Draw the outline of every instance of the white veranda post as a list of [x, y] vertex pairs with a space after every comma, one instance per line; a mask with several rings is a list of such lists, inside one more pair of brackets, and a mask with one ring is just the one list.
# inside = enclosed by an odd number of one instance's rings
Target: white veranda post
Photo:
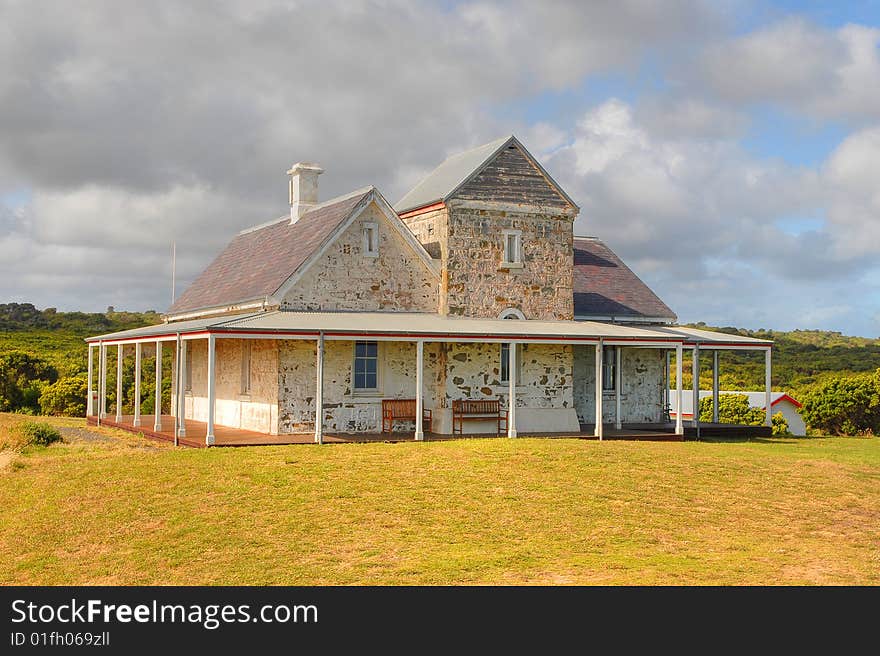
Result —
[[106, 390], [107, 368], [107, 348], [105, 344], [101, 342], [99, 349], [99, 358], [100, 362], [99, 375], [99, 403], [98, 414], [99, 420], [106, 418]]
[[692, 352], [692, 404], [693, 402], [692, 424], [695, 428], [699, 426], [700, 410], [700, 399], [699, 395], [700, 387], [699, 377], [700, 375], [700, 356], [699, 345], [695, 345]]
[[716, 348], [713, 352], [713, 423], [719, 423], [719, 405], [720, 401], [719, 382], [719, 378], [720, 374], [719, 369], [719, 352]]
[[615, 428], [619, 431], [622, 427], [622, 421], [621, 417], [622, 413], [621, 408], [622, 382], [622, 373], [621, 369], [622, 357], [622, 347], [618, 346], [615, 350], [615, 368], [614, 372], [615, 376]]
[[317, 340], [316, 357], [316, 383], [315, 406], [315, 442], [319, 444], [323, 444], [323, 375], [324, 353], [324, 336], [322, 332]]
[[206, 446], [212, 446], [215, 442], [214, 430], [215, 414], [215, 343], [216, 337], [210, 333], [208, 337], [207, 386], [208, 403], [207, 414], [206, 441]]
[[142, 344], [138, 341], [135, 345], [135, 372], [134, 391], [133, 414], [133, 420], [132, 425], [138, 428], [141, 424], [141, 374], [142, 352]]
[[177, 388], [178, 390], [178, 437], [186, 437], [186, 427], [185, 423], [186, 409], [186, 389], [187, 369], [188, 364], [187, 359], [187, 351], [188, 349], [186, 340], [181, 339], [179, 351], [179, 359], [180, 363], [179, 370], [179, 376]]
[[155, 366], [155, 391], [154, 414], [154, 430], [158, 432], [162, 430], [161, 416], [162, 418], [162, 342], [157, 340], [155, 344], [156, 355]]
[[675, 435], [684, 435], [682, 411], [683, 381], [683, 347], [680, 343], [676, 345], [676, 387], [675, 408], [676, 418]]
[[765, 352], [765, 426], [772, 426], [771, 390], [771, 349], [769, 346]]
[[508, 390], [509, 394], [508, 423], [508, 437], [513, 438], [517, 437], [516, 421], [516, 382], [517, 362], [516, 358], [517, 344], [514, 342], [510, 342], [508, 350]]
[[603, 383], [602, 379], [603, 359], [603, 343], [600, 341], [595, 348], [595, 421], [594, 436], [601, 440], [603, 439], [603, 409], [602, 405], [603, 397]]
[[93, 349], [90, 343], [87, 348], [88, 352], [87, 381], [87, 389], [86, 412], [86, 416], [92, 416], [94, 411], [93, 404]]
[[415, 415], [415, 440], [424, 440], [423, 415], [423, 389], [424, 367], [424, 341], [419, 339], [416, 343], [416, 394], [415, 398], [416, 402]]
[[117, 367], [116, 390], [116, 414], [115, 419], [117, 423], [121, 423], [123, 415], [122, 414], [122, 389], [123, 367], [123, 359], [124, 353], [122, 344], [119, 344], [117, 348]]

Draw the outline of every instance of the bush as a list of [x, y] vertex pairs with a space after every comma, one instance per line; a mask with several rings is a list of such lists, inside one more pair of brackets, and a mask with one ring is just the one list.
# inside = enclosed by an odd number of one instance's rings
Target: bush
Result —
[[803, 404], [801, 415], [809, 427], [826, 434], [835, 435], [860, 435], [880, 433], [880, 368], [876, 372], [845, 377], [834, 377], [817, 384], [801, 395]]
[[[763, 425], [765, 420], [765, 413], [763, 409], [750, 407], [748, 396], [741, 394], [722, 394], [719, 398], [719, 422], [743, 425]], [[711, 423], [713, 419], [713, 398], [711, 396], [700, 399], [700, 421], [704, 423]]]
[[87, 391], [87, 374], [79, 374], [74, 376], [63, 377], [53, 384], [46, 386], [39, 398], [39, 404], [43, 414], [81, 417], [85, 416]]
[[57, 429], [49, 424], [44, 422], [37, 422], [27, 421], [16, 427], [15, 430], [18, 434], [21, 446], [48, 446], [51, 444], [62, 440], [61, 435]]
[[781, 412], [778, 412], [772, 416], [772, 435], [777, 436], [785, 436], [790, 435], [789, 427], [787, 421]]

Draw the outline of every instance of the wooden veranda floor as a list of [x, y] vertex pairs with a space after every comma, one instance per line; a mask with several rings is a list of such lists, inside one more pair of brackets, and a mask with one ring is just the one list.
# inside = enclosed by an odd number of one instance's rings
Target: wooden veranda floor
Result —
[[[215, 446], [221, 447], [271, 445], [314, 444], [314, 435], [310, 433], [273, 435], [231, 427], [215, 425]], [[687, 438], [696, 438], [696, 430], [686, 425], [684, 437], [675, 434], [671, 424], [639, 424], [624, 426], [619, 430], [607, 425], [603, 428], [604, 439], [613, 440], [658, 441], [681, 441]], [[115, 422], [115, 414], [100, 421], [102, 425], [142, 434], [148, 438], [173, 442], [174, 417], [165, 415], [160, 418], [161, 430], [154, 430], [154, 415], [142, 415], [140, 427], [133, 426], [133, 417], [129, 415], [123, 416], [120, 422]], [[348, 433], [332, 431], [324, 431], [324, 443], [410, 442], [415, 440], [412, 432], [378, 433]], [[762, 437], [771, 435], [769, 427], [744, 426], [725, 424], [702, 424], [701, 437]], [[179, 445], [191, 447], [205, 447], [206, 423], [188, 419], [185, 421], [186, 435], [178, 440]], [[551, 439], [595, 439], [592, 425], [582, 425], [580, 431], [562, 432], [537, 432], [519, 433], [523, 437], [533, 437]], [[425, 433], [425, 441], [439, 441], [457, 439], [499, 438], [495, 433], [456, 435]], [[97, 418], [91, 415], [86, 421], [93, 426], [97, 423]]]

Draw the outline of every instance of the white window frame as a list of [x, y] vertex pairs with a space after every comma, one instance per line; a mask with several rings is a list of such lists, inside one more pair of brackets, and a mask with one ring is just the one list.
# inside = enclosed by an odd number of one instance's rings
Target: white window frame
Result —
[[[504, 370], [509, 364], [509, 342], [504, 342], [499, 345], [499, 382], [503, 385], [509, 384], [509, 379], [504, 376]], [[521, 385], [522, 377], [523, 344], [517, 342], [516, 347], [516, 360], [515, 385]]]
[[245, 339], [241, 341], [241, 360], [240, 383], [240, 396], [249, 396], [252, 391], [252, 361], [253, 357], [252, 350], [253, 340]]
[[[603, 346], [602, 373], [602, 388], [603, 392], [610, 393], [616, 391], [616, 376], [620, 374], [617, 370], [616, 357], [616, 352], [619, 346]], [[608, 377], [610, 380], [610, 386], [606, 386]]]
[[364, 256], [374, 258], [379, 256], [379, 236], [378, 223], [374, 222], [365, 222], [363, 225], [363, 247], [362, 249]]
[[[509, 383], [509, 379], [505, 377], [503, 373], [505, 368], [509, 365], [509, 343], [501, 343], [499, 351], [500, 356], [499, 377], [499, 382], [503, 384]], [[515, 384], [520, 386], [522, 375], [522, 362], [523, 344], [517, 344], [516, 349], [516, 361]], [[503, 320], [525, 320], [524, 314], [516, 308], [508, 308], [500, 313], [499, 318]]]
[[[374, 340], [357, 340], [352, 342], [351, 387], [351, 394], [354, 396], [364, 396], [368, 397], [381, 396], [383, 387], [383, 342]], [[371, 342], [376, 344], [376, 388], [357, 388], [355, 382], [355, 364], [357, 357], [357, 342]]]
[[[503, 240], [502, 268], [519, 268], [523, 267], [522, 246], [522, 230], [502, 230]], [[511, 253], [511, 237], [513, 237], [513, 248]]]

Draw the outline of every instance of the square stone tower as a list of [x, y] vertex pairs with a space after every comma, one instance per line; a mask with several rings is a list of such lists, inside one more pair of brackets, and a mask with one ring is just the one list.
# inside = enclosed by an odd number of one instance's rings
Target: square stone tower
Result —
[[511, 136], [449, 158], [395, 205], [396, 211], [432, 256], [441, 261], [439, 313], [465, 317], [518, 318], [541, 320], [572, 320], [574, 316], [572, 285], [573, 261], [573, 223], [580, 209], [516, 138]]

